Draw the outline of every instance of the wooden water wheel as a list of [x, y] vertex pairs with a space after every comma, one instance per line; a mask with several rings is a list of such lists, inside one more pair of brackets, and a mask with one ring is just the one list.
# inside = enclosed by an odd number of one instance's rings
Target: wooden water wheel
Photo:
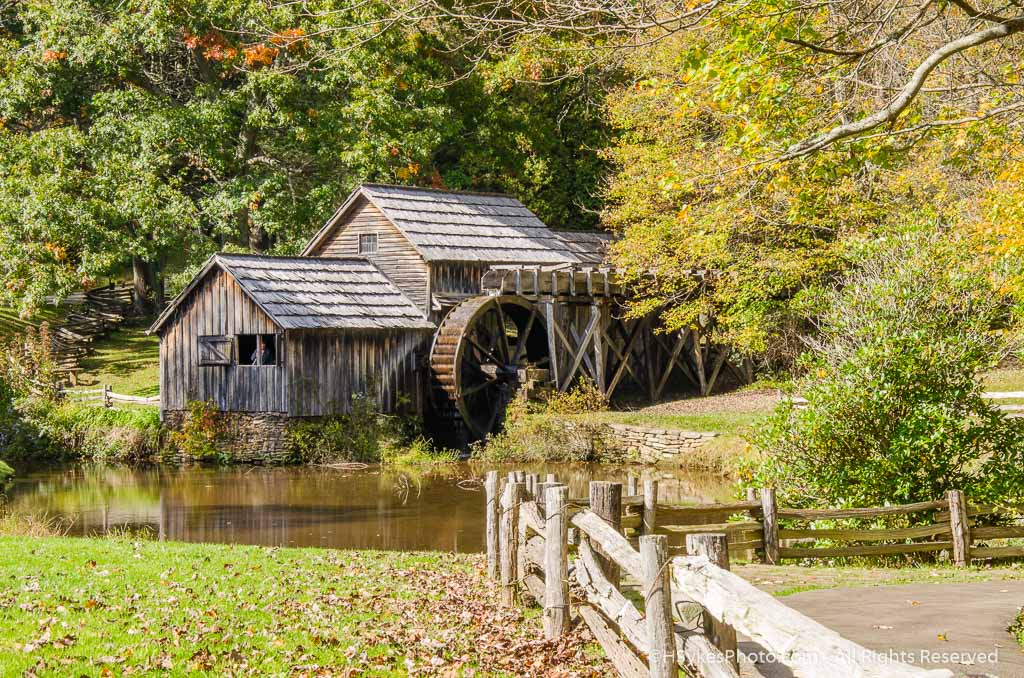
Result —
[[526, 378], [528, 368], [545, 367], [549, 361], [547, 337], [536, 306], [523, 298], [512, 296], [480, 296], [463, 301], [446, 316], [436, 333], [430, 356], [433, 404], [436, 412], [457, 427], [462, 426], [470, 439], [478, 440], [499, 429], [503, 420], [506, 407]]

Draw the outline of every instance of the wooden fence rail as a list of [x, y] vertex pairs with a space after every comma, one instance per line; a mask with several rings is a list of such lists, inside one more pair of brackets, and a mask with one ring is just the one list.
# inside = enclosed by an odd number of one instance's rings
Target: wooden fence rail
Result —
[[92, 389], [66, 389], [62, 392], [70, 401], [86, 403], [95, 403], [104, 407], [110, 408], [116, 403], [144, 404], [149, 405], [160, 405], [160, 395], [148, 397], [120, 394], [112, 391], [110, 385], [105, 385], [100, 388]]
[[[736, 632], [744, 633], [785, 664], [795, 676], [863, 676], [947, 678], [951, 671], [929, 671], [891, 661], [845, 639], [757, 589], [729, 571], [729, 548], [758, 544], [763, 559], [770, 559], [773, 543], [776, 558], [787, 557], [787, 550], [806, 552], [813, 549], [782, 546], [781, 539], [804, 538], [803, 531], [778, 526], [781, 515], [788, 520], [808, 520], [810, 513], [794, 514], [776, 506], [774, 491], [763, 490], [760, 500], [700, 507], [659, 506], [657, 480], [645, 481], [642, 493], [633, 481], [625, 497], [620, 483], [592, 482], [587, 499], [569, 499], [568, 488], [550, 475], [541, 483], [539, 476], [512, 471], [502, 489], [501, 476], [494, 470], [485, 479], [488, 574], [500, 582], [502, 604], [535, 603], [542, 606], [545, 636], [556, 639], [570, 629], [570, 591], [576, 610], [621, 676], [676, 676], [680, 667], [690, 675], [706, 678], [737, 678], [738, 672]], [[978, 516], [990, 507], [968, 506], [960, 493], [951, 493], [945, 501], [905, 507], [880, 507], [866, 517], [898, 515], [945, 508], [953, 517], [944, 529], [961, 530], [961, 540], [970, 543], [968, 516]], [[698, 605], [703, 611], [699, 630], [686, 630], [677, 606]], [[695, 525], [674, 524], [680, 515], [720, 521], [738, 512], [747, 512], [751, 520]], [[656, 529], [686, 536], [688, 555], [670, 558], [669, 535], [654, 533]], [[939, 534], [932, 529], [885, 538], [904, 539]], [[877, 535], [854, 530], [847, 537], [874, 539]], [[926, 542], [956, 549], [959, 540], [951, 536], [948, 542]], [[836, 539], [838, 530], [830, 530], [828, 539]]]

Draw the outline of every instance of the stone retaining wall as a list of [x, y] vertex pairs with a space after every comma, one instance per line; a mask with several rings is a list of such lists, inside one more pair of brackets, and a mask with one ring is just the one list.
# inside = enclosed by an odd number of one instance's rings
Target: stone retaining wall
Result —
[[568, 421], [560, 422], [568, 432], [578, 436], [584, 430], [593, 440], [593, 447], [625, 457], [628, 461], [647, 464], [682, 464], [686, 455], [697, 450], [719, 434], [711, 432], [699, 432], [656, 428], [634, 425], [599, 423], [588, 422], [584, 424]]
[[[286, 426], [289, 419], [286, 414], [235, 412], [219, 412], [218, 416], [225, 426], [224, 443], [220, 446], [224, 455], [233, 461], [242, 463], [265, 464], [282, 464], [288, 461], [284, 438]], [[174, 430], [179, 430], [186, 418], [188, 413], [184, 411], [166, 411], [164, 415], [164, 424]], [[182, 458], [177, 461], [193, 461]]]

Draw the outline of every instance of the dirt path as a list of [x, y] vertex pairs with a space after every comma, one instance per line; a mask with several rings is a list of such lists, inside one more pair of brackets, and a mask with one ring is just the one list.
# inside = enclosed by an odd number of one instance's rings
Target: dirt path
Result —
[[[783, 597], [784, 602], [851, 640], [870, 649], [894, 655], [923, 668], [952, 670], [956, 676], [997, 676], [1001, 678], [1024, 678], [1024, 653], [1005, 629], [1024, 603], [1024, 580], [961, 583], [921, 584], [807, 591]], [[791, 674], [782, 667], [761, 665], [757, 667], [765, 678], [785, 677]], [[756, 651], [757, 647], [748, 642], [741, 644], [741, 651]]]

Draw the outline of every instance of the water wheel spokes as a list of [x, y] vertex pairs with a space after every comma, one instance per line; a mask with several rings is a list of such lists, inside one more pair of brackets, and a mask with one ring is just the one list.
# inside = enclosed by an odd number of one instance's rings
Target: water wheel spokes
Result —
[[431, 353], [431, 366], [435, 409], [458, 419], [474, 440], [482, 438], [500, 427], [507, 406], [514, 396], [528, 367], [548, 362], [546, 335], [537, 322], [538, 314], [535, 306], [518, 297], [477, 297], [463, 302], [449, 313], [439, 328]]

